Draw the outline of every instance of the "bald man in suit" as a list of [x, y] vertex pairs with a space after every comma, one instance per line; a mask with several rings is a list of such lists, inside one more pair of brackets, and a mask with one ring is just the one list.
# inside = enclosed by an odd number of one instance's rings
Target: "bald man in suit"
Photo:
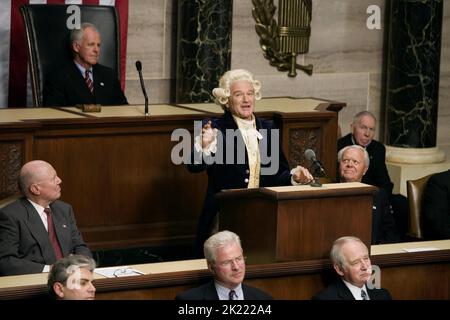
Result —
[[[26, 163], [20, 171], [19, 185], [24, 196], [0, 210], [0, 276], [46, 272], [50, 271], [50, 266], [56, 262], [58, 257], [62, 257], [71, 254], [79, 254], [91, 257], [91, 252], [84, 242], [80, 233], [77, 228], [72, 207], [63, 201], [58, 200], [61, 194], [61, 180], [52, 166], [44, 161], [37, 160]], [[50, 238], [53, 233], [56, 237], [57, 246]], [[50, 215], [47, 209], [51, 210]]]

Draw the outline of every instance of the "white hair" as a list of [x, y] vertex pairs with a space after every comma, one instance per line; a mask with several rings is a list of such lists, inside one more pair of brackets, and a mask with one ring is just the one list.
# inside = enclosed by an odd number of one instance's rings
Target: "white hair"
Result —
[[361, 152], [364, 154], [364, 157], [366, 168], [369, 168], [370, 162], [370, 158], [368, 153], [366, 149], [358, 145], [352, 145], [342, 148], [338, 153], [338, 162], [340, 163], [342, 159], [343, 155], [347, 150], [351, 150], [351, 149], [360, 151]]
[[261, 90], [261, 85], [260, 81], [254, 79], [254, 77], [252, 73], [244, 69], [235, 69], [225, 72], [219, 80], [219, 86], [220, 87], [213, 89], [212, 93], [215, 98], [215, 102], [223, 107], [227, 104], [229, 98], [231, 93], [230, 90], [232, 83], [243, 80], [249, 81], [253, 86], [256, 101], [262, 99]]

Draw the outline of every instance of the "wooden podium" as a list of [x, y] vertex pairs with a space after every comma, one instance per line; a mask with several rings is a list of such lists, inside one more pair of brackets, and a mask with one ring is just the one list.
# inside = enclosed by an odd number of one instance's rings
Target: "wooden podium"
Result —
[[371, 239], [372, 204], [373, 194], [376, 188], [362, 183], [339, 183], [335, 184], [325, 184], [321, 187], [301, 186], [276, 187], [270, 188], [225, 190], [216, 195], [220, 203], [219, 218], [219, 229], [233, 231], [240, 236], [247, 262], [252, 264], [259, 263], [306, 260], [328, 258], [332, 242], [342, 236], [352, 235], [360, 238], [370, 249]]

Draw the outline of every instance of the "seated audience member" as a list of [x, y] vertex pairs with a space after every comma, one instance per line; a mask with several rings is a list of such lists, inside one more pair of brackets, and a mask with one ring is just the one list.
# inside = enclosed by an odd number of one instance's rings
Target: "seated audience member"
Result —
[[395, 222], [401, 236], [402, 237], [406, 234], [408, 226], [409, 207], [407, 198], [399, 194], [392, 195], [393, 184], [391, 181], [386, 165], [386, 148], [382, 143], [374, 139], [376, 127], [376, 118], [370, 111], [363, 111], [356, 114], [351, 125], [351, 132], [338, 140], [338, 151], [347, 146], [354, 145], [358, 145], [366, 149], [369, 155], [370, 161], [370, 165], [367, 171], [362, 178], [362, 183], [373, 185], [384, 189], [388, 198], [389, 203], [392, 207], [394, 215]]
[[[217, 104], [221, 105], [225, 112], [219, 119], [205, 119], [201, 135], [195, 138], [196, 142], [193, 154], [200, 157], [199, 161], [193, 160], [187, 167], [190, 172], [198, 173], [206, 170], [208, 175], [208, 184], [201, 214], [198, 223], [196, 239], [196, 255], [201, 256], [204, 242], [211, 235], [218, 210], [218, 203], [214, 195], [224, 189], [251, 188], [297, 184], [307, 184], [314, 179], [307, 169], [300, 166], [290, 170], [279, 140], [272, 142], [272, 138], [274, 130], [272, 121], [265, 120], [254, 115], [255, 103], [261, 99], [261, 83], [255, 79], [252, 73], [244, 69], [228, 70], [219, 80], [219, 87], [215, 88], [212, 92]], [[224, 161], [210, 162], [216, 154], [220, 154], [219, 146], [223, 147], [223, 157]], [[270, 152], [271, 161], [264, 163], [263, 158], [266, 152]], [[263, 145], [267, 146], [265, 153]], [[230, 164], [230, 152], [232, 155]]]
[[378, 141], [374, 139], [376, 127], [376, 118], [370, 111], [362, 111], [355, 115], [351, 126], [351, 132], [338, 140], [338, 151], [347, 146], [354, 145], [358, 145], [366, 149], [370, 159], [370, 165], [363, 177], [361, 182], [383, 188], [388, 196], [392, 195], [393, 184], [390, 179], [385, 161], [386, 149], [384, 145]]
[[[389, 208], [388, 198], [383, 188], [379, 188], [373, 198], [372, 221], [372, 244], [387, 243], [397, 242], [399, 238], [394, 219], [390, 209]], [[367, 151], [360, 146], [355, 145], [345, 147], [338, 152], [339, 173], [341, 182], [361, 182], [363, 176], [370, 164], [370, 160]]]
[[424, 190], [422, 201], [423, 207], [423, 227], [424, 237], [427, 239], [450, 239], [450, 169], [448, 171], [437, 173], [430, 177]]
[[47, 75], [43, 92], [43, 102], [44, 106], [73, 106], [79, 104], [124, 105], [128, 103], [113, 69], [102, 65], [98, 63], [100, 55], [101, 38], [99, 33], [95, 26], [89, 23], [83, 23], [80, 29], [75, 29], [71, 31], [70, 40], [74, 60], [66, 65]]
[[242, 284], [245, 276], [245, 259], [241, 245], [240, 239], [235, 233], [228, 231], [221, 231], [211, 236], [204, 244], [204, 254], [207, 261], [208, 268], [214, 277], [214, 280], [201, 286], [176, 295], [176, 300], [270, 300], [272, 297], [259, 289]]
[[315, 300], [391, 300], [391, 295], [386, 289], [378, 288], [370, 289], [367, 284], [371, 277], [372, 273], [372, 266], [368, 250], [364, 243], [359, 238], [347, 236], [337, 239], [333, 245], [330, 254], [330, 258], [333, 264], [333, 267], [339, 277], [336, 281], [320, 292], [311, 298]]
[[81, 255], [70, 255], [59, 260], [53, 265], [48, 278], [47, 286], [49, 291], [50, 297], [60, 300], [94, 300], [96, 288], [93, 283], [95, 265], [95, 262], [92, 258]]
[[68, 204], [59, 200], [61, 193], [60, 185], [62, 181], [58, 176], [55, 170], [49, 163], [39, 160], [35, 160], [25, 164], [20, 170], [19, 184], [24, 196], [0, 210], [0, 275], [14, 275], [32, 273], [48, 272], [51, 265], [61, 258], [70, 254], [80, 254], [88, 256], [93, 256], [84, 242], [80, 233], [77, 228], [72, 207]]

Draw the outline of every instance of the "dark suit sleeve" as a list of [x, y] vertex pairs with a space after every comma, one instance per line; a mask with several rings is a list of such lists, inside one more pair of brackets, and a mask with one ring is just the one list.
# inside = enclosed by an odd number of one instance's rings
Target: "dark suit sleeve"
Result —
[[11, 216], [0, 210], [0, 276], [7, 275], [15, 275], [33, 273], [38, 273], [42, 272], [45, 265], [43, 264], [20, 258], [19, 253], [21, 241], [20, 236], [19, 226], [18, 222], [14, 221]]
[[114, 101], [115, 99], [115, 104], [120, 105], [127, 105], [128, 103], [127, 99], [126, 98], [118, 80], [116, 78], [114, 81], [114, 87], [113, 91], [115, 95]]
[[377, 208], [377, 214], [380, 214], [379, 221], [381, 225], [380, 227], [381, 233], [380, 239], [379, 243], [394, 243], [400, 240], [393, 215], [390, 209], [389, 204], [388, 197], [384, 189], [379, 188], [378, 193], [379, 199], [378, 204], [381, 208]]
[[[373, 154], [373, 158], [370, 165], [374, 167], [372, 178], [375, 180], [373, 184], [384, 189], [389, 197], [392, 194], [393, 184], [390, 179], [386, 164], [386, 150], [385, 146], [381, 143], [377, 142], [375, 150], [376, 150]], [[371, 164], [373, 160], [373, 165]]]
[[175, 300], [219, 300], [219, 298], [214, 285], [214, 282], [209, 282], [205, 284], [188, 290], [180, 293], [176, 295]]
[[87, 256], [92, 257], [92, 253], [91, 252], [83, 240], [83, 239], [77, 227], [72, 206], [68, 206], [70, 207], [69, 214], [69, 219], [71, 234], [71, 245], [72, 243], [71, 253], [75, 254], [79, 254]]
[[450, 236], [450, 182], [445, 180], [450, 179], [450, 174], [442, 175], [442, 179], [440, 180], [438, 175], [434, 175], [429, 179], [423, 194], [423, 206], [424, 224], [426, 236], [435, 239], [448, 239]]
[[43, 93], [43, 106], [63, 106], [67, 105], [64, 88], [64, 80], [56, 74], [53, 74], [46, 77]]
[[273, 297], [269, 294], [257, 288], [246, 285], [243, 284], [242, 287], [244, 296], [244, 300], [273, 300]]

